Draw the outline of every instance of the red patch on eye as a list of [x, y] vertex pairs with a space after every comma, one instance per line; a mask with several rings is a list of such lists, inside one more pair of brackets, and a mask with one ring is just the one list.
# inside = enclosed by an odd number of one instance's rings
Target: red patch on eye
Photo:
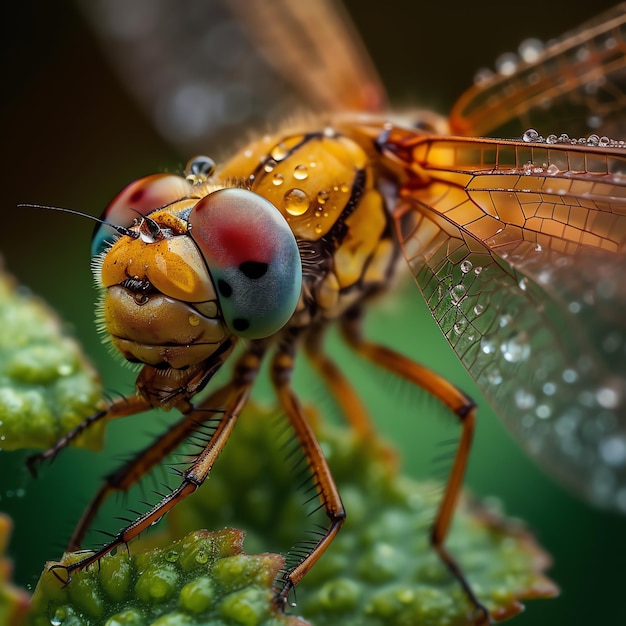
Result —
[[232, 223], [216, 225], [213, 233], [214, 237], [211, 248], [211, 253], [217, 263], [224, 267], [236, 267], [246, 261], [254, 261], [264, 263], [271, 263], [273, 249], [268, 244], [271, 239], [264, 235], [265, 229], [263, 224], [250, 224]]
[[131, 203], [135, 203], [140, 202], [145, 194], [145, 190], [141, 189], [138, 189], [131, 194], [129, 198], [129, 202]]

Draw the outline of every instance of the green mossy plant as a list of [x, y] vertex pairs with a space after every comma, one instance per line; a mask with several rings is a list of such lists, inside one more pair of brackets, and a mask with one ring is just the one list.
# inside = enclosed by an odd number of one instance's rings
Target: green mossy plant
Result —
[[[103, 403], [103, 397], [99, 377], [74, 340], [63, 333], [59, 319], [42, 301], [25, 290], [18, 289], [13, 279], [2, 272], [2, 263], [0, 258], [0, 449], [13, 450], [24, 448], [47, 448], [91, 414]], [[105, 424], [99, 424], [76, 439], [74, 445], [96, 450], [102, 446]]]

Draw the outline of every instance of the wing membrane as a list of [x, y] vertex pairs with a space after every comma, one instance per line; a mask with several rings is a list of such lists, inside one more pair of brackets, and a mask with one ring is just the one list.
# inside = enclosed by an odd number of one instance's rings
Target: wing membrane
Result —
[[504, 66], [499, 74], [493, 74], [474, 85], [456, 103], [451, 114], [451, 125], [453, 132], [465, 135], [482, 135], [491, 134], [511, 120], [518, 118], [524, 128], [541, 126], [547, 130], [556, 129], [556, 124], [565, 124], [569, 132], [583, 135], [601, 126], [602, 132], [614, 135], [624, 135], [626, 130], [624, 116], [626, 109], [626, 4], [623, 3], [541, 51], [534, 49], [528, 61], [521, 59]]
[[[626, 490], [626, 324], [626, 256], [626, 153], [620, 149], [594, 149], [515, 142], [448, 139], [428, 139], [415, 142], [411, 167], [428, 185], [406, 190], [396, 214], [399, 235], [409, 266], [436, 320], [455, 352], [512, 431], [538, 461], [564, 482], [597, 504], [624, 509]], [[573, 169], [579, 163], [587, 163], [587, 169]]]
[[79, 0], [79, 4], [103, 43], [103, 48], [130, 92], [150, 116], [159, 132], [173, 145], [178, 146], [186, 155], [209, 150], [246, 138], [244, 129], [262, 131], [273, 120], [291, 119], [304, 112], [349, 110], [376, 111], [385, 106], [384, 90], [357, 34], [346, 15], [334, 0], [317, 0], [313, 3], [285, 0], [270, 2], [259, 0], [187, 0], [143, 0], [131, 3], [121, 0]]

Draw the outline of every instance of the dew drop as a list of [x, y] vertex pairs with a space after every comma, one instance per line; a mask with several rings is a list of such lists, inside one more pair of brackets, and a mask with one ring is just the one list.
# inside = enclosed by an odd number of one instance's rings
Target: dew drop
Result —
[[271, 173], [277, 165], [276, 161], [272, 159], [270, 159], [264, 164], [263, 168], [266, 173]]
[[454, 333], [457, 335], [461, 335], [463, 333], [467, 326], [467, 322], [465, 319], [461, 318], [454, 324], [453, 329]]
[[618, 407], [620, 399], [620, 395], [617, 390], [610, 387], [604, 387], [597, 390], [596, 395], [596, 400], [600, 406], [606, 409], [614, 409]]
[[287, 148], [283, 142], [278, 144], [271, 150], [270, 155], [275, 161], [281, 161], [287, 156], [288, 152]]
[[283, 198], [284, 206], [288, 213], [293, 216], [299, 216], [304, 214], [308, 210], [309, 204], [309, 197], [303, 190], [296, 188], [292, 188], [286, 192]]
[[552, 415], [552, 410], [549, 405], [544, 404], [536, 406], [535, 413], [539, 419], [547, 419]]
[[616, 38], [612, 36], [608, 36], [604, 42], [604, 45], [605, 49], [610, 50], [616, 47], [617, 46], [617, 42]]
[[179, 553], [175, 550], [170, 550], [166, 555], [166, 557], [165, 557], [167, 561], [173, 563], [179, 560]]
[[555, 176], [555, 175], [559, 174], [560, 170], [558, 166], [554, 164], [550, 164], [546, 169], [546, 173], [551, 176]]
[[544, 45], [541, 40], [534, 38], [530, 38], [525, 40], [519, 45], [518, 50], [519, 54], [523, 61], [528, 63], [532, 63], [536, 61], [544, 50]]
[[497, 58], [495, 63], [496, 69], [501, 75], [508, 76], [512, 75], [515, 71], [519, 61], [519, 59], [516, 54], [508, 52], [501, 55]]
[[461, 263], [460, 268], [463, 273], [466, 274], [470, 272], [473, 266], [471, 262], [472, 261], [466, 260]]
[[317, 200], [320, 205], [324, 205], [328, 200], [329, 199], [329, 195], [327, 191], [323, 190], [322, 190], [318, 192], [317, 196]]
[[476, 304], [473, 309], [474, 312], [476, 316], [478, 316], [482, 314], [484, 312], [485, 308], [484, 306], [480, 304]]
[[546, 137], [546, 143], [551, 144], [553, 144], [557, 143], [558, 138], [557, 137], [555, 134], [551, 134]]
[[272, 182], [274, 186], [279, 186], [283, 184], [284, 180], [283, 174], [277, 173], [275, 174], [274, 174], [272, 178]]
[[317, 223], [314, 229], [314, 232], [319, 235], [320, 234], [323, 232], [323, 228], [322, 228], [321, 224]]
[[520, 389], [515, 392], [514, 398], [516, 406], [521, 410], [527, 410], [532, 408], [535, 404], [535, 397], [533, 394], [522, 389]]
[[193, 314], [192, 314], [188, 316], [188, 321], [191, 326], [198, 326], [200, 323], [200, 319], [197, 315]]
[[583, 62], [588, 60], [591, 54], [589, 49], [585, 46], [581, 46], [575, 53], [577, 60]]
[[498, 385], [502, 382], [503, 378], [500, 372], [497, 368], [492, 369], [487, 375], [487, 379], [490, 384], [494, 385]]
[[196, 553], [195, 557], [195, 561], [200, 564], [205, 564], [208, 562], [209, 558], [207, 554], [204, 550], [200, 550]]
[[592, 146], [596, 146], [599, 145], [600, 141], [600, 137], [596, 134], [591, 134], [587, 139], [587, 144]]
[[564, 370], [562, 374], [562, 378], [565, 382], [569, 384], [574, 383], [578, 379], [578, 375], [576, 371], [576, 370], [569, 368], [565, 370]]
[[524, 331], [521, 331], [508, 338], [508, 340], [501, 344], [500, 349], [505, 360], [511, 363], [515, 363], [527, 360], [531, 351], [528, 334]]
[[340, 191], [343, 193], [347, 193], [350, 191], [350, 187], [349, 185], [345, 183], [340, 186]]
[[474, 269], [474, 273], [477, 277], [478, 276], [482, 273], [483, 269], [482, 266], [476, 266]]
[[65, 620], [67, 616], [67, 612], [65, 608], [58, 608], [55, 612], [54, 616], [50, 620], [51, 626], [61, 626]]
[[490, 339], [484, 338], [481, 340], [480, 347], [481, 351], [485, 354], [491, 354], [495, 353], [496, 348], [494, 342]]
[[602, 440], [599, 444], [599, 452], [602, 459], [609, 465], [614, 466], [620, 466], [626, 464], [626, 441], [623, 436], [617, 435], [613, 435]]
[[602, 116], [594, 114], [595, 115], [592, 115], [588, 116], [586, 121], [589, 128], [598, 128], [602, 125], [603, 121], [603, 120]]
[[458, 305], [465, 296], [466, 294], [466, 287], [460, 284], [457, 284], [452, 288], [450, 293], [453, 306], [454, 305]]
[[300, 164], [295, 167], [294, 170], [293, 176], [298, 180], [306, 180], [308, 177], [308, 170], [306, 165]]
[[528, 282], [529, 284], [528, 278], [524, 277], [522, 277], [518, 282], [519, 287], [522, 291], [526, 291], [528, 287]]
[[500, 328], [505, 328], [505, 327], [510, 325], [513, 320], [513, 317], [509, 314], [504, 314], [500, 316], [498, 323]]
[[556, 385], [552, 382], [545, 382], [542, 388], [543, 393], [548, 396], [553, 396], [556, 392]]
[[538, 141], [539, 137], [539, 133], [534, 129], [530, 128], [532, 129], [527, 129], [524, 133], [521, 139], [525, 142], [534, 142]]

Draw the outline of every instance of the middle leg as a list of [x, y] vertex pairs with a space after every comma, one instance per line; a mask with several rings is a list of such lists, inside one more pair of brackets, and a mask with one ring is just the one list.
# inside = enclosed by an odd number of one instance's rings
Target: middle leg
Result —
[[322, 505], [329, 520], [326, 530], [308, 552], [297, 564], [286, 571], [283, 577], [283, 587], [277, 592], [277, 603], [284, 606], [291, 589], [297, 585], [325, 551], [339, 530], [345, 519], [345, 511], [338, 491], [324, 455], [299, 400], [291, 387], [291, 378], [294, 362], [293, 342], [285, 342], [272, 361], [271, 373], [272, 379], [281, 407], [285, 412], [303, 451]]

